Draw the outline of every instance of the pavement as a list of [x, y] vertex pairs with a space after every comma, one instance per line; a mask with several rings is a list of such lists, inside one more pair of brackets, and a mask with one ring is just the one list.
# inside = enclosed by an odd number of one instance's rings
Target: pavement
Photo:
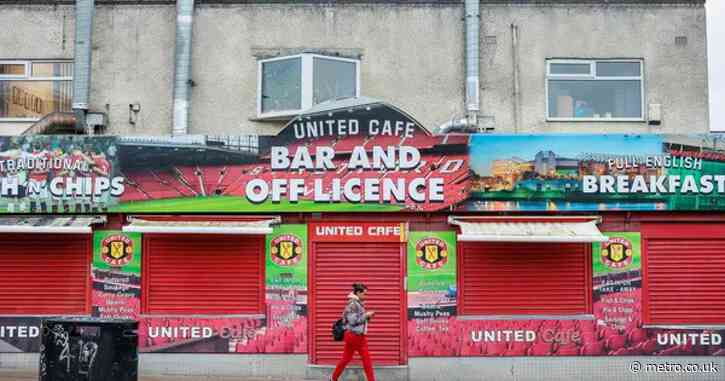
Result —
[[[290, 379], [263, 377], [251, 377], [247, 378], [216, 376], [190, 376], [171, 375], [167, 376], [140, 376], [137, 381], [314, 381], [300, 379], [292, 380]], [[0, 369], [0, 381], [38, 381], [37, 375], [26, 372], [10, 371]], [[313, 380], [317, 381], [321, 380]]]

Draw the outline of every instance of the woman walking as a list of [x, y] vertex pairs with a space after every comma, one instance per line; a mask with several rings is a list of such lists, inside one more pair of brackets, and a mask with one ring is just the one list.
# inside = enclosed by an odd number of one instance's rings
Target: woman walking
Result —
[[361, 357], [367, 381], [375, 381], [371, 358], [369, 353], [367, 339], [367, 331], [368, 323], [376, 313], [372, 312], [366, 312], [364, 304], [367, 294], [367, 287], [361, 283], [354, 283], [352, 287], [352, 291], [348, 296], [348, 303], [344, 311], [343, 316], [345, 332], [344, 335], [344, 352], [330, 379], [332, 381], [337, 381], [348, 364], [352, 359], [354, 352], [358, 352]]

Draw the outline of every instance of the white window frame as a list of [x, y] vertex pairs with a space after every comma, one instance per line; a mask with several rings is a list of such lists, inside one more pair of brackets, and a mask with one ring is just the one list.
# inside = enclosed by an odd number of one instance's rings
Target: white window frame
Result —
[[[258, 59], [257, 104], [257, 119], [271, 119], [288, 117], [292, 117], [297, 115], [313, 106], [314, 68], [314, 59], [317, 58], [345, 62], [354, 63], [356, 72], [355, 85], [355, 98], [360, 96], [360, 59], [345, 58], [309, 53], [298, 54], [259, 60]], [[263, 112], [262, 107], [263, 65], [266, 63], [283, 60], [293, 59], [296, 58], [301, 58], [301, 81], [300, 85], [301, 97], [301, 105], [300, 109], [267, 112]]]
[[26, 61], [1, 60], [0, 61], [0, 65], [18, 65], [22, 64], [24, 67], [24, 74], [20, 75], [4, 74], [0, 74], [0, 79], [3, 80], [22, 79], [30, 77], [30, 62]]
[[[57, 77], [36, 77], [32, 75], [32, 63], [74, 63], [70, 60], [66, 60], [58, 59], [56, 60], [0, 60], [0, 64], [23, 64], [25, 67], [25, 75], [0, 75], [0, 81], [21, 81], [25, 82], [30, 81], [73, 81], [73, 76]], [[34, 122], [39, 120], [42, 118], [6, 118], [0, 117], [0, 122]]]
[[[545, 95], [545, 111], [546, 121], [555, 122], [645, 122], [645, 108], [646, 100], [644, 77], [644, 59], [638, 59], [547, 59], [546, 64]], [[549, 106], [549, 80], [595, 80], [599, 81], [622, 80], [640, 80], [641, 106], [640, 108], [641, 116], [632, 118], [587, 118], [565, 117], [551, 117]], [[612, 63], [619, 62], [640, 64], [640, 76], [619, 76], [621, 77], [607, 76], [603, 77], [597, 76], [596, 69], [597, 62]], [[551, 74], [551, 64], [590, 64], [590, 74]]]

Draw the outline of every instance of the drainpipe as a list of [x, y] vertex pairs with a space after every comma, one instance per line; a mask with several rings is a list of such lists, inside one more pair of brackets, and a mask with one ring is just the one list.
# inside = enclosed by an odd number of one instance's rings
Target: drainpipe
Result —
[[194, 0], [177, 0], [176, 38], [175, 49], [175, 66], [173, 96], [173, 118], [172, 135], [183, 135], [188, 134], [188, 125], [191, 85], [191, 49], [193, 22]]
[[480, 4], [479, 0], [465, 0], [466, 50], [466, 114], [469, 124], [475, 128], [478, 124], [478, 114], [480, 110], [479, 75], [480, 29]]
[[94, 10], [94, 0], [76, 0], [75, 15], [75, 33], [74, 56], [73, 91], [72, 109], [75, 116], [76, 129], [79, 131], [87, 131], [87, 133], [92, 134], [93, 130], [86, 125], [86, 114], [88, 110], [90, 86], [91, 68], [91, 59], [92, 41], [91, 36], [93, 24]]
[[514, 131], [515, 133], [519, 133], [520, 129], [521, 117], [520, 109], [521, 104], [520, 99], [520, 73], [519, 66], [520, 68], [519, 49], [519, 32], [517, 24], [511, 23], [512, 47], [513, 75], [513, 92], [512, 96], [513, 100], [513, 109]]
[[480, 0], [465, 0], [465, 49], [466, 53], [465, 78], [465, 105], [466, 113], [465, 118], [453, 119], [438, 127], [438, 134], [444, 134], [456, 130], [460, 130], [468, 132], [477, 132], [478, 128], [478, 117], [480, 109], [480, 94], [479, 89], [480, 79], [479, 72], [480, 32]]

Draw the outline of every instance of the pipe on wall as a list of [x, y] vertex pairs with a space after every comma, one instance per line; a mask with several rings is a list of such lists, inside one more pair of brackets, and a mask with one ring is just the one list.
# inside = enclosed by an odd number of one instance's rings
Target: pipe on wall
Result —
[[172, 135], [184, 135], [189, 133], [189, 119], [191, 88], [191, 58], [194, 0], [177, 0], [177, 7], [174, 75], [173, 98], [173, 118]]
[[89, 134], [93, 133], [92, 128], [88, 128], [86, 121], [86, 114], [88, 110], [91, 78], [91, 69], [92, 33], [95, 5], [93, 0], [76, 0], [75, 15], [74, 67], [73, 78], [73, 94], [72, 107], [75, 117], [76, 129], [80, 131], [85, 131]]
[[466, 31], [465, 35], [466, 59], [466, 106], [467, 116], [471, 119], [472, 115], [475, 120], [480, 110], [480, 94], [479, 90], [480, 78], [479, 74], [480, 30], [480, 0], [465, 0], [465, 25]]
[[479, 73], [480, 55], [480, 0], [466, 0], [464, 21], [465, 25], [465, 42], [464, 40], [465, 51], [465, 117], [451, 120], [439, 126], [436, 133], [443, 134], [453, 131], [457, 131], [474, 132], [478, 131], [478, 117], [480, 110], [480, 77]]
[[512, 43], [513, 81], [512, 86], [513, 110], [514, 132], [519, 134], [520, 128], [520, 104], [521, 106], [520, 97], [520, 73], [519, 66], [520, 68], [519, 49], [519, 33], [518, 26], [512, 22], [511, 27]]

